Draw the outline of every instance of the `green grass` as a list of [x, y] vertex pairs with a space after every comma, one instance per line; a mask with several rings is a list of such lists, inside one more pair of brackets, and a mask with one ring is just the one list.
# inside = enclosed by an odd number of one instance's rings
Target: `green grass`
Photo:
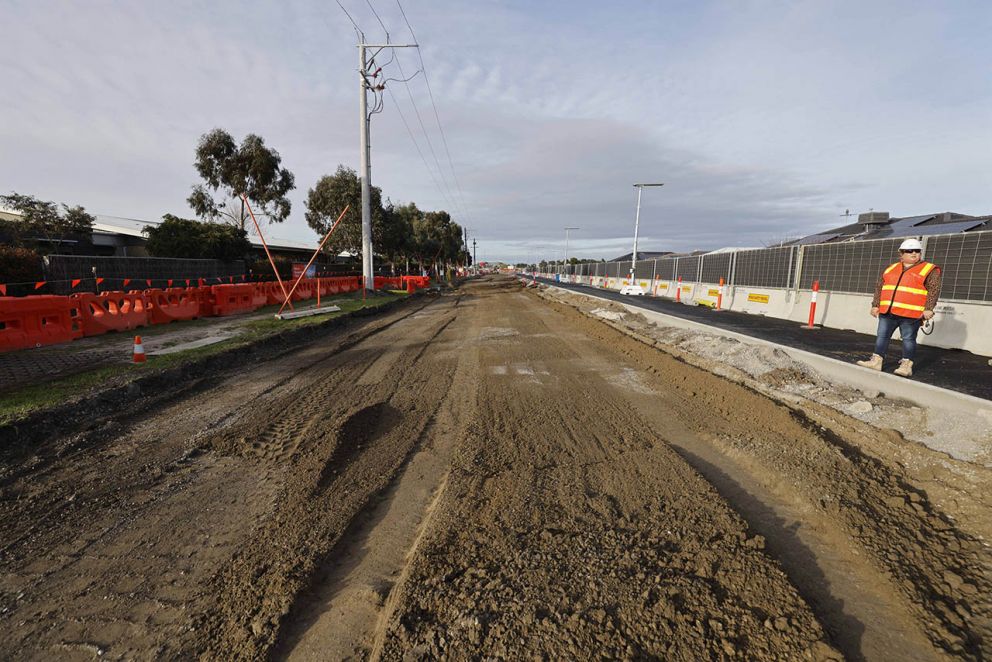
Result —
[[[363, 301], [360, 293], [321, 299], [321, 306], [335, 305], [341, 308], [340, 312], [329, 313], [284, 321], [272, 317], [248, 320], [239, 326], [241, 332], [232, 338], [209, 345], [159, 356], [150, 356], [145, 364], [117, 364], [98, 368], [0, 394], [0, 426], [12, 423], [36, 411], [57, 405], [108, 384], [123, 384], [154, 371], [167, 370], [234, 348], [247, 346], [279, 333], [300, 328], [318, 325], [330, 319], [364, 308], [374, 308], [406, 296], [406, 292], [386, 292]], [[199, 321], [189, 321], [149, 328], [158, 331], [173, 330], [180, 326], [195, 325]], [[278, 310], [278, 306], [270, 306], [258, 310], [274, 314]], [[308, 301], [296, 306], [299, 310], [315, 305]]]

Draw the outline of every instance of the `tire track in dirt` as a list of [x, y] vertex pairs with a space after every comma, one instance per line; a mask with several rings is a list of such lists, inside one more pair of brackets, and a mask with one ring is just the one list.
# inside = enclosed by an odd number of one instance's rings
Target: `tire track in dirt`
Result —
[[[412, 456], [380, 498], [355, 520], [321, 565], [311, 586], [300, 595], [285, 620], [287, 624], [271, 657], [277, 659], [314, 660], [374, 657], [390, 615], [398, 602], [408, 566], [445, 486], [452, 447], [474, 417], [476, 405], [474, 396], [477, 377], [477, 350], [459, 340], [450, 340], [435, 347], [435, 356], [450, 354], [457, 357], [457, 366], [449, 392], [432, 416], [412, 452]], [[466, 294], [455, 300], [460, 313], [448, 337], [459, 338], [473, 335], [476, 316], [460, 309], [477, 305], [475, 297]]]
[[[391, 481], [394, 474], [406, 461], [432, 415], [450, 387], [454, 364], [427, 358], [427, 352], [454, 320], [453, 302], [448, 301], [428, 324], [408, 325], [404, 351], [396, 354], [389, 379], [360, 385], [360, 380], [373, 363], [367, 351], [354, 352], [354, 361], [343, 355], [345, 369], [326, 381], [338, 386], [308, 396], [305, 402], [284, 412], [292, 419], [308, 419], [290, 462], [293, 478], [280, 495], [274, 507], [275, 516], [258, 529], [225, 570], [214, 579], [219, 605], [202, 623], [206, 657], [257, 658], [272, 646], [298, 592], [309, 584], [318, 564], [336, 544], [353, 518]], [[225, 441], [218, 448], [244, 445], [243, 430], [251, 428], [250, 420], [227, 432]], [[320, 414], [332, 402], [337, 414], [325, 417]]]
[[[668, 406], [655, 423], [675, 419], [695, 436], [689, 444], [681, 444], [684, 454], [705, 474], [734, 491], [727, 479], [759, 490], [749, 495], [803, 523], [811, 534], [806, 538], [823, 569], [843, 572], [835, 557], [839, 549], [854, 574], [873, 585], [866, 591], [829, 596], [817, 590], [808, 596], [812, 605], [828, 610], [822, 617], [837, 630], [851, 616], [835, 605], [882, 598], [876, 607], [895, 602], [894, 611], [868, 614], [869, 620], [858, 624], [876, 629], [871, 653], [892, 654], [884, 645], [890, 629], [906, 635], [906, 644], [915, 641], [909, 630], [915, 625], [938, 649], [964, 659], [982, 659], [990, 634], [990, 557], [988, 547], [958, 528], [911, 483], [900, 468], [863, 454], [855, 443], [810, 420], [798, 406], [782, 404], [752, 390], [693, 367], [658, 350], [654, 341], [645, 337], [631, 337], [608, 323], [586, 317], [566, 305], [550, 304], [568, 319], [568, 325], [618, 349], [624, 359], [641, 369]], [[659, 399], [643, 398], [640, 409], [648, 415]], [[891, 627], [889, 619], [901, 612], [911, 614], [911, 618]], [[861, 654], [859, 641], [847, 654], [856, 658]], [[790, 545], [784, 537], [775, 543], [783, 551]], [[833, 584], [845, 584], [844, 578], [835, 576]], [[850, 632], [837, 634], [840, 642]]]
[[483, 654], [499, 658], [543, 657], [556, 659], [658, 657], [669, 659], [701, 659], [733, 656], [837, 659], [811, 612], [745, 525], [704, 481], [664, 443], [645, 421], [618, 402], [618, 395], [597, 372], [579, 367], [585, 353], [603, 351], [587, 340], [577, 347], [556, 337], [561, 320], [540, 315], [536, 306], [505, 294], [491, 297], [478, 310], [482, 318], [478, 419], [457, 447], [447, 486], [402, 587], [380, 651], [385, 659], [407, 657], [467, 659]]
[[[218, 605], [210, 577], [239, 553], [244, 541], [278, 518], [279, 497], [296, 481], [293, 453], [255, 454], [204, 452], [222, 431], [236, 428], [240, 420], [261, 410], [271, 419], [283, 413], [270, 407], [287, 393], [306, 394], [309, 387], [341, 372], [337, 361], [358, 362], [369, 357], [369, 344], [407, 343], [419, 358], [424, 348], [405, 339], [413, 331], [435, 326], [428, 320], [450, 318], [451, 301], [430, 301], [368, 321], [327, 343], [317, 342], [264, 363], [232, 369], [234, 375], [204, 391], [185, 392], [178, 383], [171, 404], [154, 412], [152, 403], [141, 417], [99, 424], [89, 431], [54, 440], [26, 455], [19, 451], [4, 455], [4, 499], [0, 511], [0, 531], [22, 533], [0, 560], [0, 625], [7, 634], [0, 646], [0, 657], [19, 651], [18, 657], [43, 657], [95, 650], [116, 657], [194, 657], [207, 648], [199, 625]], [[437, 384], [415, 369], [407, 378], [428, 389]], [[348, 399], [329, 391], [325, 404], [332, 408]], [[33, 526], [55, 504], [59, 512], [41, 527]], [[404, 327], [401, 322], [425, 310], [428, 318]], [[339, 391], [351, 391], [351, 381], [339, 382]], [[292, 440], [292, 430], [274, 435]], [[306, 429], [304, 440], [317, 433]]]

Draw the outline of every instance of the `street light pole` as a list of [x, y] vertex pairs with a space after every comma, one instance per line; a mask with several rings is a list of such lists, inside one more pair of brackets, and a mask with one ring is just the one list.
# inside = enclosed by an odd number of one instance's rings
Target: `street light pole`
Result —
[[564, 256], [563, 269], [567, 265], [568, 259], [569, 235], [570, 230], [577, 230], [582, 228], [576, 227], [564, 227], [565, 235], [565, 252]]
[[665, 184], [661, 183], [641, 184], [636, 183], [632, 185], [638, 190], [636, 211], [635, 218], [635, 223], [633, 247], [630, 274], [629, 278], [633, 284], [634, 275], [637, 258], [637, 248], [639, 228], [639, 215], [640, 211], [641, 195], [643, 188], [648, 187], [661, 187]]

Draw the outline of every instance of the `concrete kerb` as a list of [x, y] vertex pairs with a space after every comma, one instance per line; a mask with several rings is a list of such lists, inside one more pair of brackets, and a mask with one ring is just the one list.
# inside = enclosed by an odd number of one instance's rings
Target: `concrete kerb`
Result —
[[[748, 344], [773, 348], [784, 352], [793, 359], [807, 365], [829, 380], [864, 391], [877, 391], [885, 393], [887, 397], [895, 397], [905, 399], [925, 408], [933, 407], [953, 412], [974, 415], [979, 412], [992, 422], [992, 402], [925, 383], [887, 373], [881, 373], [846, 362], [746, 335], [640, 307], [634, 304], [618, 303], [630, 312], [667, 326], [703, 332], [734, 339]], [[566, 293], [614, 303], [618, 302], [592, 293], [578, 292], [550, 285], [546, 286]]]

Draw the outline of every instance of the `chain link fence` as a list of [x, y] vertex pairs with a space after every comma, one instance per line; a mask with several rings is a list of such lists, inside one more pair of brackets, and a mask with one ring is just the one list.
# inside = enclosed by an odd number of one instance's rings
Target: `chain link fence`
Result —
[[[666, 281], [681, 277], [684, 282], [718, 283], [721, 276], [728, 285], [763, 288], [810, 289], [815, 280], [822, 291], [871, 294], [883, 269], [898, 260], [898, 247], [905, 237], [895, 238], [721, 252], [701, 255], [663, 257], [655, 260], [641, 260], [636, 263], [635, 276], [638, 280], [654, 278]], [[992, 302], [992, 230], [963, 233], [924, 236], [924, 258], [943, 269], [941, 300]], [[631, 263], [627, 261], [565, 266], [564, 273], [585, 276], [625, 278], [629, 275]]]

